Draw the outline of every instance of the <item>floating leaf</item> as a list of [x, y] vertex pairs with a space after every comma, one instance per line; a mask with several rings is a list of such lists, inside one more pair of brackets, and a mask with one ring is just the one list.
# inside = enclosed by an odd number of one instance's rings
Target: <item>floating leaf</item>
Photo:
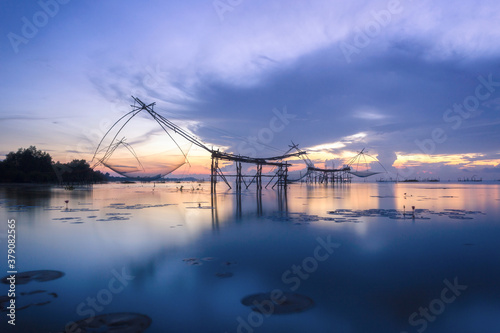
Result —
[[46, 292], [46, 290], [34, 290], [36, 291], [26, 292], [21, 292], [20, 295], [32, 295]]
[[183, 260], [186, 264], [194, 266], [201, 265], [202, 265], [202, 262], [198, 261], [200, 260], [196, 258], [185, 258], [187, 259], [183, 259]]
[[120, 216], [111, 216], [105, 219], [96, 219], [96, 221], [101, 222], [118, 221], [130, 220], [129, 219], [128, 217]]
[[[19, 311], [26, 309], [32, 306], [42, 306], [51, 303], [53, 299], [59, 296], [55, 293], [51, 292], [49, 293], [45, 290], [36, 290], [29, 292], [22, 292], [17, 295], [15, 299], [16, 310]], [[9, 312], [9, 309], [7, 309], [10, 303], [10, 298], [6, 296], [0, 296], [0, 312]]]
[[233, 276], [234, 274], [230, 272], [225, 272], [221, 273], [216, 273], [216, 276], [220, 278], [228, 278]]
[[461, 215], [450, 215], [449, 218], [456, 219], [467, 220], [471, 220], [474, 218], [470, 217]]
[[[15, 274], [15, 281], [17, 285], [26, 284], [32, 281], [44, 282], [54, 280], [64, 276], [63, 272], [51, 270], [38, 270], [34, 271], [28, 271]], [[6, 279], [10, 277], [10, 275], [8, 275], [2, 278], [1, 282], [5, 284], [10, 284], [9, 280]]]
[[220, 264], [223, 266], [232, 266], [237, 265], [237, 262], [234, 262], [226, 261]]
[[1, 295], [0, 296], [0, 312], [8, 311], [7, 310], [8, 305], [9, 307], [10, 300], [11, 298], [7, 296]]
[[142, 314], [132, 313], [110, 313], [80, 320], [74, 323], [73, 330], [83, 333], [97, 332], [106, 333], [140, 333], [145, 331], [150, 326], [152, 321], [150, 317]]
[[265, 314], [288, 314], [302, 312], [307, 310], [313, 307], [314, 301], [310, 298], [306, 296], [294, 293], [287, 292], [283, 292], [275, 298], [272, 297], [272, 293], [260, 293], [247, 296], [241, 300], [242, 304], [250, 307], [253, 311]]

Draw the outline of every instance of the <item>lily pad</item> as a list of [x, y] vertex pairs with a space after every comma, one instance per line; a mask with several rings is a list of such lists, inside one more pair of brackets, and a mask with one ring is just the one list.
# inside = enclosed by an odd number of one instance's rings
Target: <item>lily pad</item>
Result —
[[182, 260], [184, 261], [184, 262], [189, 265], [194, 266], [202, 265], [202, 262], [197, 258], [187, 258]]
[[243, 305], [251, 307], [253, 311], [265, 314], [287, 314], [303, 312], [313, 307], [314, 301], [307, 296], [299, 294], [287, 292], [283, 292], [278, 295], [272, 295], [274, 294], [269, 292], [267, 293], [260, 293], [247, 296], [240, 301]]
[[216, 276], [220, 278], [229, 278], [233, 276], [234, 274], [230, 272], [224, 272], [220, 273], [221, 272], [217, 273], [216, 272]]
[[150, 317], [142, 314], [132, 313], [111, 313], [93, 317], [89, 322], [89, 318], [88, 318], [77, 321], [72, 328], [75, 331], [83, 333], [97, 332], [106, 333], [140, 333], [145, 331], [150, 326], [152, 321]]
[[10, 303], [10, 297], [4, 295], [0, 295], [0, 312], [6, 312], [8, 307]]
[[124, 209], [130, 210], [135, 209], [140, 209], [155, 208], [164, 207], [172, 205], [177, 205], [175, 204], [154, 204], [156, 205], [150, 204], [136, 204], [132, 205], [118, 204], [112, 204], [107, 208]]
[[[44, 282], [54, 280], [64, 276], [63, 272], [51, 270], [38, 270], [34, 271], [28, 271], [15, 274], [15, 281], [17, 285], [26, 284], [32, 281]], [[10, 275], [8, 275], [2, 278], [1, 282], [5, 284], [10, 284], [9, 280], [6, 279], [10, 277]]]
[[226, 261], [220, 264], [223, 266], [233, 266], [237, 265], [237, 262], [233, 261]]
[[468, 220], [472, 220], [474, 218], [462, 215], [450, 215], [449, 218], [454, 219]]
[[[48, 292], [45, 290], [36, 290], [28, 292], [22, 292], [16, 295], [16, 310], [19, 311], [26, 309], [33, 306], [41, 306], [46, 305], [51, 303], [53, 299], [58, 298], [57, 294], [53, 292]], [[8, 306], [10, 302], [10, 298], [6, 296], [0, 296], [0, 312], [8, 312], [7, 306]]]
[[96, 220], [96, 221], [101, 222], [118, 221], [120, 221], [129, 220], [130, 218], [122, 216], [111, 216], [107, 218], [97, 219]]

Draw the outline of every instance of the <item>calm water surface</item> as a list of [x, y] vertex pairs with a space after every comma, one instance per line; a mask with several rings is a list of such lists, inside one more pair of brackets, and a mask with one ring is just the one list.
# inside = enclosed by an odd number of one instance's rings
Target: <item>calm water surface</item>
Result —
[[[16, 329], [8, 325], [4, 311], [0, 324], [0, 332], [62, 332], [68, 323], [114, 313], [129, 313], [130, 319], [141, 313], [152, 320], [145, 332], [395, 332], [500, 332], [500, 290], [500, 186], [496, 184], [406, 183], [360, 183], [347, 186], [320, 186], [292, 185], [286, 193], [264, 189], [260, 197], [254, 190], [244, 191], [240, 196], [220, 185], [216, 200], [212, 203], [208, 183], [180, 184], [108, 184], [70, 191], [58, 188], [0, 187], [1, 277], [7, 272], [7, 219], [16, 219], [16, 263], [18, 272], [45, 270], [63, 272], [62, 276], [49, 277], [47, 281], [30, 280], [17, 286]], [[292, 314], [256, 313], [241, 302], [246, 296], [274, 290], [290, 295], [296, 293], [315, 304]], [[88, 328], [86, 332], [138, 332], [125, 324], [115, 329]], [[9, 286], [1, 283], [3, 296]]]

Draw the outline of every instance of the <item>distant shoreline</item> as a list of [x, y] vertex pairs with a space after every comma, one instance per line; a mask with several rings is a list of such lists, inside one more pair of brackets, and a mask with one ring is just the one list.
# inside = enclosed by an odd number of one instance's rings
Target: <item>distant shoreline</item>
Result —
[[[117, 184], [127, 184], [120, 181], [107, 181], [107, 182], [87, 184], [73, 184], [73, 185], [53, 183], [0, 183], [0, 188], [64, 188], [68, 186], [72, 186], [75, 188], [88, 187], [94, 185]], [[393, 184], [418, 185], [428, 185], [433, 184], [437, 186], [442, 185], [447, 185], [451, 184], [458, 185], [500, 185], [500, 180], [484, 180], [480, 182], [465, 182], [453, 181], [431, 182], [379, 182], [375, 181], [363, 182], [353, 182], [350, 184], [378, 184], [382, 185]], [[170, 180], [166, 181], [156, 181], [145, 182], [137, 181], [129, 184], [144, 184], [151, 183], [149, 184], [168, 183], [186, 183], [199, 182], [199, 180], [195, 181], [191, 180]], [[306, 185], [323, 186], [332, 186], [332, 184], [324, 185], [326, 184], [308, 184]], [[294, 182], [289, 185], [294, 185], [299, 184], [304, 185], [307, 183]]]

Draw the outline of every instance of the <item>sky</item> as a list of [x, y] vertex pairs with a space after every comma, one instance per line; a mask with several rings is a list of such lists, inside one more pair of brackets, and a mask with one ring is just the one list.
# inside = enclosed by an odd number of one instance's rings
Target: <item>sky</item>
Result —
[[[100, 140], [115, 121], [131, 110], [132, 95], [148, 103], [156, 102], [155, 111], [188, 130], [209, 146], [239, 154], [253, 156], [278, 155], [288, 150], [292, 141], [308, 152], [316, 166], [340, 166], [362, 149], [379, 160], [388, 172], [408, 177], [453, 179], [474, 176], [500, 180], [500, 3], [496, 1], [429, 1], [425, 0], [353, 1], [236, 0], [148, 1], [117, 0], [99, 1], [52, 0], [30, 1], [2, 0], [0, 64], [0, 160], [9, 152], [32, 145], [50, 153], [56, 161], [67, 162], [75, 158], [90, 160]], [[189, 154], [190, 167], [177, 169], [176, 174], [201, 174], [209, 172], [210, 156], [193, 148]], [[159, 135], [158, 130], [131, 124], [131, 130], [152, 140]]]

